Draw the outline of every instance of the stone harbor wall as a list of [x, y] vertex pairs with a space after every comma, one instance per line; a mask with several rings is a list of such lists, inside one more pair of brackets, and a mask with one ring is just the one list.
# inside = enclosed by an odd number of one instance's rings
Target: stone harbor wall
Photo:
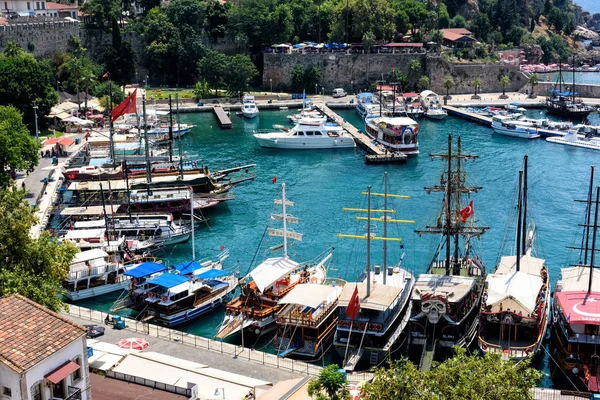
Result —
[[[506, 86], [506, 91], [518, 91], [526, 85], [527, 79], [516, 67], [502, 64], [449, 63], [439, 57], [419, 53], [381, 54], [314, 53], [302, 54], [264, 53], [263, 88], [270, 89], [271, 81], [274, 90], [288, 88], [291, 82], [291, 71], [297, 64], [305, 68], [316, 65], [320, 68], [321, 76], [319, 87], [324, 87], [326, 94], [336, 88], [343, 88], [349, 92], [369, 89], [371, 83], [384, 76], [384, 80], [393, 68], [407, 75], [412, 83], [422, 75], [429, 76], [432, 91], [442, 94], [447, 91], [442, 87], [446, 77], [453, 77], [455, 87], [449, 92], [456, 94], [473, 93], [472, 80], [477, 77], [482, 81], [481, 92], [501, 92], [500, 77], [507, 74], [511, 82]], [[421, 61], [421, 71], [411, 73], [408, 68], [409, 62], [414, 59]], [[307, 94], [315, 93], [311, 87]]]
[[15, 41], [20, 47], [38, 57], [52, 54], [57, 51], [67, 51], [69, 42], [71, 36], [80, 37], [80, 22], [60, 20], [55, 20], [15, 23], [11, 23], [8, 25], [0, 26], [0, 51], [3, 51], [6, 44], [10, 41]]
[[[580, 97], [587, 98], [600, 98], [600, 85], [588, 84], [581, 84], [583, 85], [576, 84], [576, 91]], [[555, 82], [541, 82], [534, 88], [534, 92], [539, 96], [544, 96], [548, 95], [555, 86]], [[566, 84], [568, 85], [563, 85], [563, 90], [566, 91], [570, 90], [570, 85]], [[529, 84], [526, 89], [531, 89]]]

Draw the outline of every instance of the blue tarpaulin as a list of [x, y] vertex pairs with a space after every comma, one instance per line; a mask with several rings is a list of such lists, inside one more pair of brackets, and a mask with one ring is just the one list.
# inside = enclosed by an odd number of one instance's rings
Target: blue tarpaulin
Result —
[[196, 270], [200, 269], [201, 265], [196, 261], [190, 261], [190, 262], [174, 265], [173, 268], [180, 272], [181, 275], [191, 274]]
[[146, 282], [154, 285], [161, 286], [168, 289], [189, 281], [188, 277], [182, 275], [166, 273], [162, 274]]
[[152, 262], [145, 262], [130, 270], [125, 272], [124, 275], [129, 276], [134, 278], [138, 278], [145, 277], [158, 272], [164, 271], [168, 268], [165, 265]]
[[374, 95], [373, 93], [365, 92], [364, 93], [360, 93], [356, 96], [360, 99], [366, 98], [370, 98], [374, 97]]
[[195, 276], [201, 279], [210, 279], [230, 274], [230, 272], [213, 268], [203, 272]]
[[109, 158], [91, 158], [89, 162], [89, 166], [102, 166], [102, 165], [111, 163], [111, 159]]

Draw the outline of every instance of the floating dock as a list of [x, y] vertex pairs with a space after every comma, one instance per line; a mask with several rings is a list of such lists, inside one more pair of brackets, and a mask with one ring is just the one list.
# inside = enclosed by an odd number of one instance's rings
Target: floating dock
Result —
[[[487, 116], [471, 112], [463, 108], [445, 105], [441, 107], [446, 110], [448, 114], [462, 118], [468, 120], [479, 123], [490, 128], [492, 124], [492, 118]], [[537, 131], [541, 136], [546, 137], [561, 137], [566, 135], [566, 132], [547, 129], [542, 128], [538, 128]]]
[[223, 107], [218, 106], [214, 106], [216, 107], [213, 107], [213, 111], [218, 121], [218, 122], [222, 129], [229, 129], [232, 127], [232, 123], [229, 117], [224, 110]]
[[370, 137], [360, 131], [351, 124], [347, 122], [341, 117], [331, 110], [329, 107], [322, 103], [314, 106], [328, 117], [328, 119], [337, 123], [343, 127], [355, 140], [358, 145], [367, 152], [365, 159], [367, 163], [404, 163], [407, 159], [407, 155], [402, 153], [395, 153], [397, 154], [388, 153], [385, 148], [376, 144]]

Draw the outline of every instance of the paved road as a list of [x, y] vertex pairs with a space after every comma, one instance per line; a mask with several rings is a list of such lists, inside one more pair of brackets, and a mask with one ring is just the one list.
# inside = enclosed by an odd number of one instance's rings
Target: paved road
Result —
[[131, 400], [135, 399], [152, 400], [183, 400], [188, 398], [185, 396], [171, 393], [132, 383], [121, 381], [116, 379], [108, 378], [92, 373], [90, 375], [92, 396], [93, 400]]
[[[255, 363], [239, 358], [234, 359], [231, 355], [221, 354], [196, 347], [192, 347], [173, 341], [166, 340], [127, 330], [114, 330], [110, 326], [106, 326], [105, 334], [97, 339], [104, 342], [116, 344], [121, 338], [136, 337], [142, 337], [150, 343], [148, 350], [157, 352], [186, 360], [204, 364], [217, 369], [275, 383], [284, 380], [297, 378], [304, 375], [296, 374], [279, 369], [260, 364]], [[88, 320], [67, 314], [62, 315], [79, 324], [83, 325], [93, 323]]]

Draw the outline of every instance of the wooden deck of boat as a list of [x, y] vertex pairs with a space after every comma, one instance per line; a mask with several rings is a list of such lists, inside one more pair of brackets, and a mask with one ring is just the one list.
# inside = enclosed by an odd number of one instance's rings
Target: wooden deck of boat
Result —
[[569, 391], [565, 390], [561, 390], [546, 388], [533, 388], [532, 390], [533, 398], [536, 400], [573, 400], [590, 399], [590, 393], [586, 392]]
[[407, 159], [407, 155], [402, 153], [396, 154], [388, 153], [383, 147], [378, 145], [368, 136], [346, 121], [322, 102], [315, 105], [317, 109], [326, 115], [328, 119], [337, 123], [343, 127], [355, 140], [358, 145], [367, 152], [365, 159], [367, 163], [404, 163]]
[[221, 106], [216, 106], [212, 108], [215, 115], [217, 118], [219, 124], [222, 129], [229, 129], [232, 127], [232, 123], [229, 117]]

